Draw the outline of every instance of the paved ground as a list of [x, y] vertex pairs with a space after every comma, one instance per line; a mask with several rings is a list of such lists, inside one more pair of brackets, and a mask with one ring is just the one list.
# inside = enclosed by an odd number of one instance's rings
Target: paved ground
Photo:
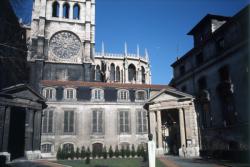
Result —
[[[183, 158], [175, 156], [163, 156], [158, 159], [167, 167], [250, 167], [250, 164], [236, 163], [234, 163], [226, 161], [206, 160], [199, 158]], [[28, 161], [22, 160], [24, 161], [13, 162], [9, 164], [12, 167], [67, 167], [62, 165], [46, 161], [47, 160], [32, 161]], [[143, 164], [141, 165], [143, 166], [147, 163]]]
[[57, 164], [50, 162], [42, 160], [38, 161], [23, 161], [13, 162], [9, 164], [12, 167], [66, 167], [66, 166], [58, 164]]
[[163, 162], [166, 167], [250, 167], [250, 164], [236, 163], [225, 161], [207, 160], [199, 158], [183, 158], [175, 156], [165, 156], [163, 157], [159, 157], [159, 160]]

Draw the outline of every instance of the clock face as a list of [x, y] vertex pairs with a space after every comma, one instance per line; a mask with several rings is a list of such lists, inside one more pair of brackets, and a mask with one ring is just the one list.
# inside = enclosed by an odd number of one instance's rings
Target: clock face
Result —
[[77, 55], [78, 55], [79, 51], [80, 51], [81, 43], [78, 38], [77, 36], [70, 32], [64, 31], [63, 32], [55, 33], [57, 34], [53, 35], [50, 41], [50, 48], [53, 54], [57, 57], [63, 59], [69, 59]]

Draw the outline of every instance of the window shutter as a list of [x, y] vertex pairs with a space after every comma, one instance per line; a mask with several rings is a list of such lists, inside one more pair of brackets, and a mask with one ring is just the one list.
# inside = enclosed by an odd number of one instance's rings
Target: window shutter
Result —
[[99, 121], [98, 127], [99, 125], [98, 129], [98, 132], [102, 133], [102, 111], [99, 111], [98, 119]]
[[97, 111], [93, 111], [93, 119], [92, 123], [93, 127], [93, 133], [96, 133], [97, 131]]
[[53, 111], [49, 111], [48, 115], [49, 113], [48, 118], [48, 133], [52, 133], [53, 125]]
[[120, 122], [119, 121], [120, 125], [120, 133], [124, 132], [123, 131], [123, 114], [122, 110], [119, 114], [119, 118]]
[[69, 117], [68, 119], [69, 115], [68, 111], [65, 111], [64, 114], [64, 132], [68, 132], [68, 121]]
[[47, 133], [47, 111], [44, 111], [44, 115], [42, 124], [43, 130], [42, 129], [43, 133]]
[[70, 125], [69, 130], [70, 132], [74, 132], [74, 111], [70, 111]]

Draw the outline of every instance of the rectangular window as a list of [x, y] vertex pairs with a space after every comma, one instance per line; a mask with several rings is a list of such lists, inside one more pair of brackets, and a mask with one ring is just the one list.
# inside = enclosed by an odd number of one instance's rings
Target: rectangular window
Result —
[[199, 90], [203, 90], [207, 89], [207, 86], [206, 77], [205, 76], [201, 77], [198, 81], [198, 88]]
[[202, 53], [200, 53], [195, 56], [196, 62], [197, 67], [198, 66], [204, 63], [204, 58]]
[[103, 117], [102, 113], [103, 115], [102, 111], [98, 110], [94, 110], [96, 111], [93, 111], [92, 119], [92, 123], [93, 127], [92, 129], [93, 133], [103, 133]]
[[184, 65], [181, 65], [179, 71], [180, 71], [180, 75], [184, 75], [186, 71], [186, 70]]
[[137, 127], [138, 133], [147, 133], [147, 116], [146, 111], [138, 111], [137, 114]]
[[43, 144], [41, 148], [41, 152], [44, 153], [50, 153], [51, 151], [51, 146], [53, 145], [49, 144]]
[[140, 91], [138, 92], [137, 93], [137, 100], [145, 100], [146, 99], [146, 95], [144, 91]]
[[67, 89], [66, 94], [67, 99], [73, 99], [73, 89]]
[[53, 111], [51, 110], [47, 110], [49, 111], [44, 111], [44, 114], [42, 122], [42, 132], [45, 133], [52, 133], [53, 131]]
[[64, 111], [64, 132], [74, 132], [74, 111]]
[[95, 90], [94, 98], [98, 100], [102, 99], [101, 98], [101, 90]]
[[52, 92], [54, 91], [51, 89], [46, 89], [45, 92], [45, 98], [48, 99], [52, 99], [53, 95]]
[[128, 98], [127, 91], [121, 91], [120, 95], [120, 99], [123, 100], [127, 100]]
[[120, 129], [120, 133], [129, 133], [129, 111], [120, 111], [119, 114], [119, 123], [120, 125], [119, 124]]

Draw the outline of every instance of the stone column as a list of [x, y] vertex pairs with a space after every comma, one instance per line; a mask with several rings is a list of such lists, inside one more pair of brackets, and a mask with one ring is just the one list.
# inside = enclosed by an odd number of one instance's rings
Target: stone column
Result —
[[64, 2], [63, 1], [59, 1], [59, 18], [62, 18], [63, 16], [63, 4]]
[[11, 108], [10, 107], [6, 107], [5, 114], [4, 128], [3, 131], [4, 129], [3, 134], [2, 148], [1, 152], [8, 152], [8, 147], [9, 135], [10, 121], [11, 117], [10, 119], [11, 115], [10, 117], [11, 112]]
[[2, 141], [0, 140], [1, 141], [0, 150], [0, 155], [2, 155], [6, 156], [8, 162], [9, 160], [10, 162], [10, 156], [11, 156], [9, 152], [8, 151], [9, 134], [10, 125], [11, 109], [12, 108], [8, 107], [3, 106], [2, 108], [1, 106], [1, 112], [5, 112], [3, 114], [4, 118], [3, 116], [2, 129], [3, 127], [2, 132], [2, 133], [0, 137], [1, 137]]
[[181, 148], [184, 144], [184, 147], [186, 147], [186, 142], [185, 127], [184, 116], [184, 112], [182, 111], [185, 111], [181, 108], [179, 108], [179, 122], [180, 130], [181, 144]]
[[42, 118], [42, 110], [39, 110], [35, 111], [35, 112], [33, 120], [34, 118], [34, 131], [33, 146], [33, 150], [40, 150], [41, 138], [41, 134]]
[[153, 136], [153, 141], [156, 142], [156, 133], [155, 129], [156, 127], [156, 123], [155, 112], [153, 111], [149, 111], [150, 113], [149, 112], [150, 116], [149, 114], [150, 118], [150, 132]]
[[158, 134], [157, 132], [158, 136], [158, 148], [162, 148], [162, 132], [161, 125], [162, 127], [161, 116], [161, 112], [159, 109], [157, 112], [157, 130]]
[[70, 6], [69, 11], [69, 19], [73, 19], [73, 14], [74, 10], [73, 9], [73, 4], [74, 6], [73, 2], [70, 2], [69, 5]]
[[142, 83], [142, 73], [140, 69], [138, 71], [137, 79], [137, 83], [140, 84]]
[[26, 108], [25, 129], [25, 151], [32, 151], [33, 149], [33, 126], [34, 122], [33, 121], [34, 114], [33, 110], [28, 109]]
[[128, 65], [129, 64], [125, 63], [124, 74], [124, 83], [128, 83], [129, 82], [128, 75]]

